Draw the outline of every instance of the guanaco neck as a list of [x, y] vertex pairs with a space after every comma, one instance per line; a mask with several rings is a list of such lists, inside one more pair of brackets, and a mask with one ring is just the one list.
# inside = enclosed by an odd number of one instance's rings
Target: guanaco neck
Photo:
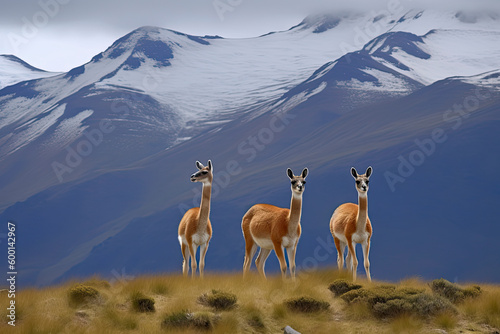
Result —
[[210, 208], [211, 190], [212, 183], [210, 182], [206, 182], [208, 183], [203, 183], [202, 194], [198, 219], [198, 230], [201, 231], [205, 231], [207, 226], [210, 212]]
[[290, 206], [289, 217], [288, 234], [296, 234], [297, 228], [297, 227], [300, 223], [301, 217], [302, 195], [297, 195], [294, 193], [292, 193], [291, 205]]
[[365, 194], [358, 194], [358, 204], [357, 225], [357, 231], [361, 231], [365, 229], [367, 222], [368, 215], [368, 211], [367, 206], [368, 208], [367, 199], [367, 193], [363, 193]]

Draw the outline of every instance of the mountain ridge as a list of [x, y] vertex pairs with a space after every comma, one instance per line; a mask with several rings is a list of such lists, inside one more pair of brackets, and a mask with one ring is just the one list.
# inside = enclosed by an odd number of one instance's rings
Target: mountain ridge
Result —
[[[485, 147], [498, 140], [493, 127], [499, 120], [494, 106], [499, 105], [500, 31], [496, 24], [485, 30], [494, 18], [477, 19], [475, 23], [464, 22], [450, 13], [412, 11], [388, 18], [364, 14], [313, 20], [284, 31], [246, 39], [193, 36], [157, 27], [141, 27], [124, 36], [87, 63], [51, 77], [19, 82], [0, 90], [0, 219], [22, 222], [19, 232], [25, 237], [23, 284], [45, 285], [96, 272], [105, 275], [125, 267], [127, 272], [176, 271], [179, 263], [175, 228], [184, 210], [199, 203], [199, 191], [188, 181], [195, 161], [212, 159], [216, 170], [213, 201], [214, 240], [207, 257], [218, 271], [240, 269], [242, 257], [240, 219], [251, 203], [261, 201], [287, 207], [290, 195], [284, 170], [309, 167], [311, 171], [305, 197], [303, 223], [304, 234], [299, 247], [298, 260], [302, 264], [314, 260], [317, 266], [334, 265], [334, 253], [322, 262], [309, 253], [320, 243], [328, 243], [325, 227], [335, 205], [356, 197], [347, 168], [375, 167], [371, 201], [375, 231], [373, 257], [374, 276], [397, 279], [411, 274], [472, 277], [455, 264], [437, 270], [439, 262], [451, 261], [446, 254], [438, 254], [426, 264], [414, 254], [438, 252], [438, 242], [426, 250], [410, 239], [411, 250], [400, 240], [391, 244], [391, 238], [424, 234], [435, 223], [440, 234], [463, 221], [471, 213], [464, 205], [449, 217], [425, 197], [429, 188], [439, 201], [445, 198], [449, 180], [452, 176], [459, 189], [448, 195], [450, 201], [468, 201], [483, 208], [482, 199], [496, 196], [481, 182], [481, 174], [498, 164], [498, 158], [486, 154]], [[423, 152], [424, 161], [407, 176], [398, 175], [399, 164], [414, 152]], [[418, 215], [404, 216], [416, 207], [402, 201], [401, 191], [415, 204], [424, 198], [431, 211], [419, 213], [425, 220], [420, 230]], [[429, 142], [435, 129], [442, 129], [447, 139], [434, 144], [432, 154], [426, 155], [419, 145]], [[492, 280], [500, 279], [499, 272], [478, 264], [477, 272]], [[365, 24], [375, 24], [381, 33], [371, 38], [361, 38]], [[415, 266], [390, 266], [402, 256], [407, 256]], [[405, 179], [391, 190], [388, 172]], [[449, 165], [458, 166], [436, 180], [435, 175]], [[442, 243], [469, 258], [447, 238]], [[499, 259], [485, 244], [490, 262]], [[485, 208], [481, 219], [490, 219], [493, 212]], [[475, 232], [473, 238], [489, 240], [490, 236]], [[466, 240], [464, 231], [457, 230], [456, 239]], [[397, 226], [404, 219], [407, 231]], [[269, 269], [276, 269], [276, 264], [270, 260]], [[473, 199], [468, 194], [484, 194]], [[423, 235], [427, 242], [435, 236]], [[55, 244], [48, 249], [45, 242]]]

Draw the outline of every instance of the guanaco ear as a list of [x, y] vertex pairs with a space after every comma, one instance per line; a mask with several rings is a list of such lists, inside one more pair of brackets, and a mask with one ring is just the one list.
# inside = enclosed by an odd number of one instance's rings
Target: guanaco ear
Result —
[[211, 160], [208, 160], [208, 164], [207, 165], [209, 170], [211, 171], [212, 169], [212, 164]]
[[289, 167], [287, 170], [287, 174], [290, 179], [291, 179], [295, 176], [294, 175], [291, 169]]
[[304, 168], [301, 175], [303, 177], [301, 178], [306, 178], [306, 177], [308, 174], [308, 168]]
[[351, 172], [352, 176], [356, 179], [358, 176], [358, 174], [355, 168], [353, 167], [351, 167]]
[[367, 178], [368, 177], [369, 178], [371, 176], [373, 169], [370, 165], [367, 169], [365, 174]]
[[205, 167], [203, 165], [201, 162], [197, 161], [196, 160], [196, 165], [199, 170], [200, 170]]

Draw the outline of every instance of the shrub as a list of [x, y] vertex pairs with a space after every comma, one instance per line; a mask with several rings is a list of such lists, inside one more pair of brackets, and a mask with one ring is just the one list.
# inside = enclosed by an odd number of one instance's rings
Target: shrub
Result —
[[170, 314], [165, 317], [162, 323], [162, 327], [169, 328], [186, 328], [190, 326], [191, 324], [191, 319], [192, 315], [186, 310], [181, 310], [183, 311], [175, 312]]
[[251, 307], [248, 307], [244, 310], [246, 315], [248, 325], [252, 327], [257, 330], [261, 330], [265, 328], [264, 319], [263, 321], [262, 315], [260, 311], [257, 307], [253, 306], [249, 306]]
[[69, 301], [72, 306], [78, 306], [89, 303], [97, 301], [100, 296], [99, 291], [92, 287], [82, 284], [78, 284], [69, 289], [68, 293]]
[[454, 303], [458, 303], [462, 302], [465, 298], [471, 298], [479, 296], [481, 293], [481, 288], [478, 286], [474, 286], [464, 289], [459, 287], [459, 286], [441, 278], [431, 282], [431, 288], [433, 292], [448, 299], [449, 300]]
[[285, 301], [285, 304], [288, 309], [293, 311], [305, 313], [310, 313], [322, 311], [328, 309], [330, 305], [328, 302], [320, 301], [313, 298], [307, 297], [299, 297], [301, 298], [290, 299]]
[[196, 313], [192, 314], [191, 321], [191, 325], [197, 329], [209, 330], [213, 328], [213, 322], [214, 318], [212, 314], [203, 312], [198, 312], [200, 313]]
[[340, 297], [348, 303], [364, 303], [372, 312], [377, 318], [384, 318], [395, 317], [407, 314], [414, 314], [421, 317], [425, 317], [447, 311], [454, 312], [455, 310], [449, 302], [439, 296], [434, 296], [427, 294], [422, 290], [411, 288], [404, 288], [398, 289], [394, 286], [387, 285], [385, 286], [379, 286], [368, 289], [364, 288], [348, 291]]
[[236, 295], [230, 293], [217, 290], [212, 290], [210, 294], [204, 294], [199, 297], [198, 301], [200, 304], [214, 308], [216, 310], [228, 310], [232, 308], [236, 305], [237, 299]]
[[328, 289], [333, 292], [335, 296], [340, 296], [349, 291], [358, 289], [362, 288], [362, 286], [357, 284], [354, 284], [344, 279], [338, 279], [329, 285]]
[[162, 327], [168, 329], [174, 328], [179, 329], [194, 328], [200, 330], [208, 330], [212, 329], [214, 324], [215, 318], [212, 314], [203, 312], [195, 313], [191, 313], [185, 309], [181, 311], [172, 313], [166, 316], [162, 322]]
[[367, 302], [367, 300], [376, 295], [373, 292], [369, 290], [364, 288], [359, 288], [361, 289], [357, 289], [349, 291], [343, 294], [341, 297], [343, 300], [349, 303], [363, 302]]
[[153, 298], [145, 296], [145, 295], [140, 292], [136, 292], [132, 294], [132, 306], [135, 311], [140, 312], [155, 312], [155, 301]]

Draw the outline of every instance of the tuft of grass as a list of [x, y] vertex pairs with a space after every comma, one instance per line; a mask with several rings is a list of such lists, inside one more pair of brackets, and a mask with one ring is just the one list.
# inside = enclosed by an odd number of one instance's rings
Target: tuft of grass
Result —
[[262, 331], [266, 328], [262, 314], [260, 310], [256, 307], [252, 305], [253, 306], [248, 306], [243, 309], [244, 314], [245, 313], [248, 325], [258, 331]]
[[423, 326], [422, 322], [419, 318], [409, 315], [403, 315], [394, 319], [391, 323], [391, 332], [396, 334], [403, 333], [415, 333], [420, 331]]
[[464, 301], [465, 302], [459, 306], [464, 310], [464, 312], [467, 316], [475, 320], [480, 322], [485, 323], [495, 328], [500, 329], [500, 291], [487, 291], [476, 299], [468, 299]]
[[195, 328], [201, 330], [210, 330], [213, 328], [214, 324], [214, 318], [213, 314], [206, 312], [196, 312], [198, 313], [193, 313], [191, 319], [191, 325]]
[[159, 282], [155, 282], [152, 286], [151, 289], [152, 293], [160, 295], [167, 295], [169, 292], [168, 286], [163, 283]]
[[329, 285], [328, 289], [333, 292], [336, 297], [340, 296], [349, 291], [359, 289], [363, 287], [361, 285], [352, 283], [347, 280], [343, 279], [338, 279]]
[[198, 298], [198, 302], [203, 305], [211, 307], [218, 311], [229, 310], [236, 306], [237, 298], [235, 294], [213, 289], [210, 294], [205, 293]]
[[212, 330], [217, 318], [213, 314], [206, 312], [202, 312], [192, 313], [186, 310], [181, 311], [175, 312], [167, 315], [162, 322], [162, 327], [165, 329], [185, 329], [192, 328], [198, 330]]
[[70, 305], [75, 307], [95, 302], [99, 299], [100, 295], [99, 291], [92, 287], [87, 285], [82, 284], [78, 284], [69, 289], [68, 294]]
[[[103, 319], [108, 321], [111, 326], [118, 329], [123, 330], [134, 330], [138, 328], [138, 323], [136, 318], [132, 317], [128, 314], [123, 314], [111, 308], [107, 308], [102, 314]], [[79, 314], [78, 317], [88, 318], [88, 315]]]
[[326, 310], [330, 307], [329, 303], [324, 301], [320, 301], [310, 297], [298, 297], [300, 298], [287, 299], [284, 303], [289, 310], [297, 312], [307, 313], [311, 313], [318, 312]]
[[162, 322], [162, 327], [167, 329], [171, 329], [175, 328], [177, 329], [188, 328], [191, 324], [191, 314], [186, 310], [183, 310], [175, 312], [166, 315]]
[[134, 292], [131, 297], [132, 303], [132, 307], [135, 311], [144, 313], [151, 312], [155, 312], [155, 301], [153, 298], [145, 296], [142, 292]]
[[447, 312], [446, 312], [439, 314], [435, 317], [434, 322], [438, 327], [447, 331], [448, 331], [456, 327], [457, 323], [457, 319], [455, 314]]
[[272, 313], [272, 317], [275, 319], [282, 319], [286, 317], [287, 313], [287, 309], [285, 305], [283, 304], [275, 304], [273, 307]]
[[466, 288], [460, 288], [459, 286], [441, 278], [436, 280], [432, 281], [430, 285], [433, 292], [446, 298], [453, 303], [459, 303], [463, 301], [467, 298], [473, 298], [478, 297], [481, 293], [481, 288], [478, 286], [474, 286]]

